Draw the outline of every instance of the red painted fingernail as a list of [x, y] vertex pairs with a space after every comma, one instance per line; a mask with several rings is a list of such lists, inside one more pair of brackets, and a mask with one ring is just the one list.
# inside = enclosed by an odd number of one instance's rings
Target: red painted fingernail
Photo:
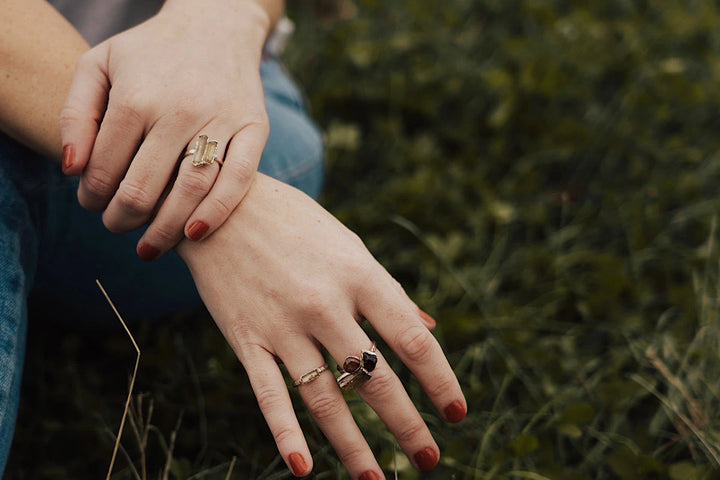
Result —
[[192, 240], [197, 241], [201, 239], [207, 232], [209, 228], [207, 224], [201, 221], [195, 221], [188, 229], [188, 237]]
[[147, 262], [151, 261], [157, 258], [160, 254], [160, 250], [148, 244], [143, 243], [139, 245], [137, 249], [137, 253], [140, 259]]
[[68, 144], [63, 147], [62, 160], [62, 168], [63, 172], [70, 168], [74, 163], [75, 158], [74, 147], [70, 144]]
[[431, 325], [431, 329], [435, 327], [436, 325], [436, 321], [428, 314], [421, 309], [419, 309], [419, 313], [420, 315], [423, 319], [424, 320]]
[[444, 412], [447, 420], [452, 423], [457, 423], [464, 419], [466, 415], [466, 409], [462, 402], [458, 400], [455, 400], [445, 408]]
[[378, 476], [378, 474], [373, 471], [366, 471], [359, 476], [358, 480], [380, 480], [380, 476]]
[[437, 463], [439, 458], [437, 453], [431, 447], [427, 447], [422, 450], [418, 451], [414, 456], [415, 461], [420, 470], [424, 471], [428, 471], [432, 469]]
[[295, 476], [300, 476], [304, 473], [307, 468], [307, 465], [303, 457], [300, 453], [294, 452], [289, 455], [289, 460], [292, 471]]

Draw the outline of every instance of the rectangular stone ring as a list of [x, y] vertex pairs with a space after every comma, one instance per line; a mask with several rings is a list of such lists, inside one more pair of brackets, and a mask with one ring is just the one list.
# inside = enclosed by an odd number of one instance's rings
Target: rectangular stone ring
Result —
[[316, 368], [303, 375], [297, 380], [293, 382], [293, 386], [298, 387], [298, 386], [307, 384], [313, 381], [319, 377], [322, 372], [328, 369], [328, 365], [324, 363], [324, 365]]
[[197, 140], [194, 148], [190, 149], [184, 154], [183, 158], [190, 156], [192, 157], [192, 164], [197, 167], [205, 165], [209, 165], [216, 162], [222, 166], [222, 160], [217, 156], [218, 142], [209, 140], [207, 135], [200, 135]]

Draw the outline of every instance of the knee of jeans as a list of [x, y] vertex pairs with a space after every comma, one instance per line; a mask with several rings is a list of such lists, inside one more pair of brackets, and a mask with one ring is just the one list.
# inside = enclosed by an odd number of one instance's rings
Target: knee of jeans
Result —
[[315, 198], [319, 195], [323, 177], [324, 147], [323, 137], [318, 127], [305, 111], [276, 99], [268, 98], [266, 103], [270, 126], [269, 137], [261, 159], [259, 171], [302, 190]]

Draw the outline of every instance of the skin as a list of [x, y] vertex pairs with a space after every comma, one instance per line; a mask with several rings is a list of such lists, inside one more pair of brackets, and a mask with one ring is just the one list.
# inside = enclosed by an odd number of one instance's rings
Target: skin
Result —
[[[415, 375], [446, 421], [459, 421], [465, 415], [466, 403], [459, 385], [441, 349], [430, 332], [435, 322], [417, 308], [400, 286], [369, 253], [360, 239], [304, 193], [258, 173], [250, 182], [243, 199], [214, 234], [199, 242], [181, 239], [175, 248], [189, 267], [201, 295], [215, 321], [247, 371], [260, 406], [287, 466], [298, 476], [309, 474], [313, 460], [295, 414], [277, 359], [283, 360], [293, 380], [324, 363], [323, 349], [341, 365], [346, 355], [357, 355], [372, 343], [358, 323], [365, 318]], [[72, 67], [88, 48], [75, 32], [47, 3], [33, 0], [0, 0], [0, 7], [11, 14], [10, 27], [0, 31], [0, 72], [7, 81], [0, 82], [0, 127], [10, 135], [57, 160], [62, 151], [58, 126], [61, 106], [72, 81]], [[421, 469], [432, 468], [439, 457], [438, 447], [395, 374], [378, 351], [379, 360], [370, 380], [357, 391], [386, 423], [412, 462]], [[353, 419], [331, 373], [326, 370], [314, 382], [298, 387], [306, 405], [353, 478], [385, 478]], [[174, 188], [159, 209], [158, 218], [168, 206]], [[25, 88], [32, 83], [48, 87], [38, 90]], [[23, 35], [23, 19], [30, 34]]]
[[[189, 267], [200, 293], [214, 320], [246, 369], [261, 409], [275, 438], [279, 451], [288, 464], [291, 453], [300, 453], [307, 463], [306, 470], [294, 473], [308, 474], [312, 467], [311, 456], [294, 412], [284, 379], [275, 359], [280, 357], [294, 380], [323, 363], [322, 345], [340, 366], [347, 355], [358, 355], [372, 343], [358, 322], [365, 317], [415, 375], [441, 413], [453, 402], [459, 401], [464, 415], [466, 403], [457, 380], [439, 345], [423, 321], [418, 308], [407, 296], [401, 287], [369, 253], [360, 239], [304, 193], [260, 173], [243, 201], [221, 229], [201, 243], [184, 240], [176, 249]], [[354, 479], [367, 471], [382, 473], [354, 420], [331, 373], [325, 371], [312, 383], [298, 387], [304, 402]], [[358, 390], [363, 399], [378, 413], [415, 465], [417, 452], [429, 448], [437, 459], [439, 450], [424, 422], [396, 376], [380, 353], [380, 358], [370, 380]]]
[[[102, 211], [104, 224], [111, 232], [122, 233], [151, 223], [138, 245], [138, 252], [143, 260], [157, 259], [185, 236], [197, 240], [209, 235], [224, 222], [246, 193], [256, 171], [269, 131], [259, 71], [263, 43], [282, 10], [282, 1], [169, 0], [157, 15], [140, 25], [105, 41], [82, 56], [60, 117], [60, 126], [64, 150], [63, 169], [67, 175], [81, 175], [78, 197], [81, 206], [93, 211]], [[200, 167], [185, 168], [185, 161], [177, 171], [178, 160], [202, 133], [218, 143], [218, 156], [225, 159], [222, 170], [217, 163]]]
[[0, 9], [3, 13], [3, 27], [0, 31], [0, 129], [22, 143], [58, 162], [61, 155], [61, 139], [58, 127], [58, 118], [71, 83], [77, 59], [90, 48], [76, 30], [55, 10], [42, 0], [0, 0]]

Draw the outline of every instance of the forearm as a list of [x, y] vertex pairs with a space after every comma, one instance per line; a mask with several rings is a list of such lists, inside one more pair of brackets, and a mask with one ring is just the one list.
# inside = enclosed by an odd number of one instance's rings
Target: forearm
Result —
[[89, 47], [77, 31], [51, 6], [43, 0], [0, 0], [0, 9], [3, 13], [3, 27], [0, 31], [0, 110], [0, 130], [37, 151], [59, 160], [61, 153], [61, 145], [58, 124], [59, 115], [72, 79], [77, 60]]

